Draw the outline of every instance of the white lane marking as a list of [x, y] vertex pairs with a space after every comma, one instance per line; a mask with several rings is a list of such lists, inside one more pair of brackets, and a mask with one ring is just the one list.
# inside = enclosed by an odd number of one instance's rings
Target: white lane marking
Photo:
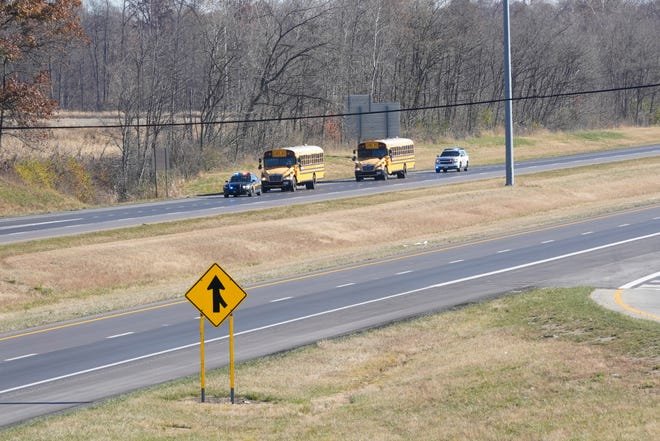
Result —
[[37, 353], [30, 353], [32, 354], [28, 354], [11, 358], [6, 359], [3, 361], [8, 362], [23, 359], [31, 357], [38, 355]]
[[413, 272], [412, 270], [407, 270], [405, 271], [397, 272], [396, 275], [402, 275], [407, 274]]
[[134, 334], [134, 332], [132, 331], [128, 332], [127, 332], [110, 336], [106, 337], [106, 339], [112, 339], [129, 335]]
[[631, 225], [629, 223], [625, 223], [617, 226], [620, 227], [626, 227]]
[[459, 263], [464, 261], [464, 259], [459, 259], [457, 260], [455, 260], [448, 263], [452, 264]]
[[546, 244], [554, 242], [554, 240], [550, 239], [552, 240], [546, 240], [541, 242], [541, 244]]
[[658, 217], [654, 217], [653, 220], [660, 220], [660, 216]]
[[[289, 324], [296, 322], [366, 305], [376, 303], [425, 291], [500, 274], [510, 272], [585, 254], [659, 236], [660, 232], [632, 238], [595, 247], [515, 266], [440, 283], [361, 302], [348, 305], [292, 319], [234, 333], [234, 336], [245, 335]], [[95, 367], [10, 388], [0, 391], [0, 395], [31, 387], [81, 375], [146, 359], [181, 350], [198, 346], [199, 342], [188, 344], [108, 364]], [[206, 340], [206, 344], [228, 339], [228, 335]], [[658, 276], [659, 272], [645, 278], [642, 281]]]
[[646, 289], [660, 290], [660, 284], [654, 284], [651, 283], [647, 284], [643, 284], [638, 287]]
[[506, 253], [511, 251], [511, 249], [506, 249], [498, 251], [497, 250], [497, 254]]
[[5, 226], [0, 227], [0, 230], [3, 230], [16, 228], [29, 227], [34, 226], [54, 224], [58, 223], [78, 221], [78, 220], [82, 220], [84, 218], [73, 218], [71, 219], [66, 219], [53, 221], [37, 222], [35, 223], [21, 224]]
[[621, 289], [628, 289], [652, 279], [657, 277], [660, 276], [660, 272], [656, 272], [656, 273], [648, 275], [628, 283], [618, 288]]
[[274, 303], [288, 300], [292, 298], [291, 296], [287, 296], [289, 297], [278, 298], [280, 299], [271, 300], [270, 303]]
[[336, 286], [336, 288], [341, 288], [354, 285], [356, 284], [353, 282], [349, 282], [351, 283], [348, 283]]
[[593, 234], [593, 232], [591, 231], [586, 231], [588, 232], [584, 232], [580, 234], [583, 235], [583, 236]]

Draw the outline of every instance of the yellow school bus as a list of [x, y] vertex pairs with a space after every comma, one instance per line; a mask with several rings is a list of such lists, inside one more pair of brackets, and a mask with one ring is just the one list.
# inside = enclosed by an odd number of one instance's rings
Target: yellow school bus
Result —
[[273, 188], [279, 188], [283, 191], [295, 191], [298, 186], [305, 185], [307, 189], [314, 189], [317, 181], [325, 177], [324, 154], [322, 147], [306, 145], [302, 146], [284, 147], [266, 151], [263, 155], [263, 160], [259, 158], [259, 170], [261, 170], [262, 191], [267, 192]]
[[405, 178], [408, 171], [414, 168], [415, 164], [414, 144], [412, 140], [405, 138], [391, 138], [387, 139], [370, 140], [359, 143], [356, 151], [354, 150], [353, 160], [355, 163], [355, 177], [356, 181], [361, 181], [366, 177], [385, 180], [391, 175], [395, 175], [399, 178]]

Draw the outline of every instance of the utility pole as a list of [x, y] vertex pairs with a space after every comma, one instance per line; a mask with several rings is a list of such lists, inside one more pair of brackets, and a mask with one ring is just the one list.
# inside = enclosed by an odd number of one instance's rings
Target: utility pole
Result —
[[503, 0], [503, 8], [504, 60], [504, 73], [505, 113], [505, 134], [506, 168], [506, 186], [514, 186], [514, 169], [513, 146], [512, 106], [511, 65], [510, 34], [509, 11], [509, 0]]

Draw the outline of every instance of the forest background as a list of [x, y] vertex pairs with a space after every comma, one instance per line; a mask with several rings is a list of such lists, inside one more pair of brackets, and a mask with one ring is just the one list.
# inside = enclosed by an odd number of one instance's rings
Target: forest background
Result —
[[[303, 143], [350, 149], [341, 117], [302, 118], [342, 113], [348, 94], [369, 94], [374, 101], [397, 101], [405, 109], [427, 108], [401, 113], [402, 135], [437, 143], [446, 136], [461, 137], [499, 129], [504, 119], [503, 92], [502, 2], [483, 0], [225, 0], [60, 0], [56, 1], [16, 0], [0, 2], [0, 60], [3, 66], [0, 99], [0, 180], [57, 187], [83, 202], [120, 201], [154, 196], [152, 184], [162, 171], [157, 162], [167, 151], [171, 186], [199, 175], [203, 171], [253, 162], [265, 148]], [[513, 1], [510, 5], [513, 97], [547, 96], [570, 92], [629, 87], [660, 83], [660, 2], [656, 0]], [[609, 127], [625, 124], [643, 126], [660, 124], [659, 87], [647, 87], [605, 93], [514, 101], [515, 133], [526, 133], [539, 129], [558, 130]], [[25, 129], [50, 125], [93, 125], [87, 129]], [[461, 104], [492, 101], [478, 106]]]

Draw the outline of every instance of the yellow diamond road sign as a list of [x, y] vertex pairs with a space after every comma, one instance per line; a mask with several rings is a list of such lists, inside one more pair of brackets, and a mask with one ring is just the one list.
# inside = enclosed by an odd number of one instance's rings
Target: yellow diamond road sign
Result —
[[231, 313], [248, 295], [220, 266], [214, 263], [207, 271], [188, 291], [185, 296], [215, 327], [219, 326]]

